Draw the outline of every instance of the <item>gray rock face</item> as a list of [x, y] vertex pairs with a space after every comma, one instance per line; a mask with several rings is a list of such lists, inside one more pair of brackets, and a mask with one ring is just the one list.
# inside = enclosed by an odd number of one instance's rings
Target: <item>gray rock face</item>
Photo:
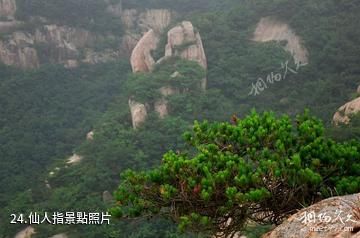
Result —
[[16, 41], [4, 42], [0, 41], [0, 61], [7, 65], [12, 65], [17, 66], [24, 69], [37, 68], [39, 65], [39, 61], [38, 57], [37, 52], [34, 48], [24, 45], [21, 47], [16, 46]]
[[284, 49], [292, 54], [294, 58], [296, 64], [308, 64], [308, 53], [307, 49], [303, 46], [301, 38], [292, 30], [288, 24], [281, 22], [270, 17], [261, 18], [258, 24], [255, 31], [253, 40], [258, 42], [262, 42], [277, 41], [277, 42], [286, 41], [287, 42]]
[[37, 28], [33, 34], [21, 31], [16, 31], [3, 40], [0, 40], [0, 61], [7, 65], [11, 65], [26, 69], [37, 68], [41, 64], [39, 55], [46, 53], [46, 58], [48, 62], [43, 62], [46, 63], [63, 64], [66, 68], [72, 68], [77, 67], [80, 61], [86, 63], [93, 64], [105, 62], [114, 60], [120, 57], [119, 50], [117, 49], [105, 49], [96, 53], [92, 48], [98, 43], [105, 40], [105, 37], [115, 39], [114, 36], [100, 36], [83, 29], [68, 27], [69, 26], [44, 25], [43, 27]]
[[282, 224], [270, 232], [263, 236], [263, 238], [340, 238], [360, 238], [360, 194], [355, 194], [353, 195], [339, 197], [335, 197], [324, 200], [300, 211], [289, 218]]

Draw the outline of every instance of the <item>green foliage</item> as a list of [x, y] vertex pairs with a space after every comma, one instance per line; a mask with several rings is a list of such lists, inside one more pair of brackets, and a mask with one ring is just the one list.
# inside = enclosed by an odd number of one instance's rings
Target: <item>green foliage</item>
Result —
[[[9, 213], [3, 211], [21, 212], [16, 205], [21, 199], [14, 200], [18, 202], [9, 203], [20, 193], [29, 189], [34, 189], [34, 203], [49, 196], [44, 188], [44, 180], [48, 172], [47, 167], [57, 160], [63, 161], [66, 157], [72, 154], [74, 147], [80, 145], [87, 133], [101, 116], [114, 96], [118, 94], [124, 79], [123, 74], [129, 70], [127, 62], [116, 62], [95, 66], [82, 66], [76, 70], [65, 69], [61, 66], [45, 66], [36, 71], [22, 72], [2, 65], [0, 87], [0, 177], [0, 208], [1, 213], [0, 233], [13, 235], [17, 226], [5, 226], [9, 220]], [[57, 209], [66, 205], [61, 206], [57, 202]], [[24, 201], [17, 204], [29, 204]], [[65, 202], [60, 198], [58, 202]]]
[[296, 120], [293, 124], [288, 116], [276, 118], [273, 113], [266, 112], [260, 115], [254, 111], [250, 115], [241, 120], [233, 117], [233, 123], [195, 123], [192, 132], [184, 133], [184, 138], [193, 149], [188, 151], [178, 152], [170, 151], [163, 156], [162, 164], [155, 169], [143, 172], [126, 171], [122, 174], [121, 183], [115, 194], [119, 205], [113, 214], [122, 217], [136, 217], [141, 215], [160, 214], [168, 216], [178, 223], [180, 230], [188, 229], [215, 234], [219, 232], [228, 235], [243, 230], [246, 222], [250, 220], [262, 223], [279, 223], [285, 217], [303, 206], [310, 205], [313, 201], [329, 196], [334, 193], [343, 194], [359, 192], [360, 143], [355, 141], [339, 143], [323, 136], [324, 128], [320, 120], [310, 116], [308, 112], [297, 116]]
[[130, 75], [129, 79], [126, 86], [126, 91], [129, 97], [133, 97], [136, 101], [151, 104], [162, 97], [160, 90], [161, 87], [169, 87], [182, 93], [188, 92], [188, 94], [193, 93], [200, 93], [201, 81], [205, 76], [204, 70], [198, 63], [190, 61], [183, 60], [176, 58], [171, 58], [156, 67], [152, 73], [139, 73]]

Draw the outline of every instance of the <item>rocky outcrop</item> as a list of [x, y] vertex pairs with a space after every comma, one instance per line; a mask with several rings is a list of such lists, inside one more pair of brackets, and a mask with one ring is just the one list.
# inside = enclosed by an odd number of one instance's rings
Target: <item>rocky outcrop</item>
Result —
[[16, 234], [14, 238], [31, 238], [33, 234], [34, 235], [36, 233], [34, 228], [30, 226], [21, 231]]
[[331, 238], [360, 238], [360, 194], [346, 196], [330, 198], [322, 201], [300, 211], [289, 218], [282, 224], [270, 232], [263, 236], [263, 238]]
[[347, 124], [350, 122], [350, 118], [351, 116], [360, 112], [360, 97], [357, 98], [351, 101], [340, 107], [334, 115], [333, 118], [333, 123], [336, 125], [343, 124]]
[[166, 46], [165, 55], [166, 57], [179, 56], [185, 59], [195, 61], [199, 63], [203, 68], [207, 69], [207, 63], [205, 53], [200, 35], [194, 28], [191, 22], [187, 21], [183, 21], [181, 24], [171, 29], [168, 33], [168, 42]]
[[5, 64], [8, 65], [12, 65], [17, 66], [24, 69], [37, 68], [39, 65], [39, 61], [37, 53], [37, 51], [33, 48], [25, 44], [20, 47], [17, 45], [16, 40], [10, 40], [12, 41], [4, 42], [0, 41], [0, 61]]
[[[110, 38], [116, 40], [115, 36], [100, 36], [83, 29], [69, 27], [67, 26], [45, 25], [37, 29], [33, 34], [20, 31], [16, 31], [9, 35], [4, 40], [0, 41], [0, 61], [7, 65], [13, 65], [25, 69], [36, 68], [42, 63], [47, 63], [62, 64], [68, 68], [74, 68], [78, 66], [80, 62], [92, 64], [101, 63], [114, 60], [120, 57], [119, 49], [105, 49], [101, 51], [95, 51], [91, 49], [98, 43]], [[46, 61], [42, 62], [41, 58], [46, 58]]]
[[137, 102], [130, 98], [128, 104], [129, 104], [132, 120], [132, 124], [134, 129], [136, 129], [146, 120], [147, 116], [147, 110], [145, 105], [141, 103]]
[[74, 154], [69, 158], [68, 158], [66, 163], [69, 164], [76, 164], [80, 162], [82, 162], [80, 161], [84, 158], [82, 156], [75, 154]]
[[[207, 68], [207, 62], [200, 34], [194, 28], [191, 22], [187, 21], [184, 21], [170, 30], [167, 34], [168, 39], [165, 48], [165, 56], [156, 62], [157, 65], [171, 57], [177, 57], [196, 62], [206, 70]], [[135, 73], [140, 72], [151, 72], [155, 65], [155, 62], [151, 54], [153, 50], [157, 49], [159, 40], [159, 34], [151, 28], [141, 39], [137, 44], [132, 53], [130, 59], [133, 72]], [[166, 117], [169, 114], [167, 97], [180, 92], [176, 89], [165, 85], [159, 89], [159, 90], [162, 97], [154, 102], [154, 110], [158, 113], [160, 118]], [[137, 103], [133, 100], [129, 100], [129, 104], [132, 116], [133, 126], [135, 129], [146, 119], [147, 113], [145, 105], [140, 103]], [[205, 90], [206, 88], [206, 77], [202, 81], [201, 87]], [[175, 72], [169, 77], [179, 77], [179, 72]], [[151, 15], [151, 12], [147, 13]]]
[[286, 41], [286, 45], [284, 47], [285, 50], [291, 53], [294, 58], [296, 64], [308, 64], [308, 53], [307, 49], [303, 46], [301, 38], [292, 30], [288, 24], [282, 22], [277, 20], [270, 17], [261, 18], [261, 19], [257, 26], [254, 35], [253, 40], [257, 42], [264, 42], [275, 41], [279, 42]]
[[94, 131], [91, 131], [87, 133], [86, 138], [87, 141], [91, 141], [94, 140]]
[[132, 69], [134, 73], [139, 72], [150, 72], [153, 68], [155, 64], [155, 62], [152, 56], [151, 55], [151, 51], [156, 49], [159, 39], [158, 35], [151, 29], [146, 33], [145, 34], [137, 44], [132, 53], [130, 58]]
[[[195, 30], [191, 22], [187, 21], [183, 21], [181, 24], [171, 29], [168, 33], [168, 42], [165, 48], [165, 58], [168, 57], [178, 56], [184, 59], [198, 62], [206, 71], [207, 67], [207, 61], [202, 41], [199, 32]], [[202, 88], [206, 90], [206, 77], [202, 83]]]
[[173, 19], [174, 13], [166, 9], [148, 9], [144, 11], [140, 11], [135, 9], [122, 9], [121, 19], [123, 23], [125, 30], [125, 36], [123, 37], [122, 46], [121, 48], [124, 49], [125, 53], [130, 55], [138, 42], [142, 37], [144, 33], [148, 32], [151, 29], [157, 34], [164, 31], [170, 24], [172, 19]]
[[17, 7], [16, 6], [16, 0], [0, 0], [0, 17], [5, 17], [9, 19], [13, 19], [16, 12]]

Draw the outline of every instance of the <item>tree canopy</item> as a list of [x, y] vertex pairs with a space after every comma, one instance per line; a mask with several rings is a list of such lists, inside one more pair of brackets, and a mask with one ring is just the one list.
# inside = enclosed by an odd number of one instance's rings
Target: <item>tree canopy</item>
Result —
[[112, 213], [119, 217], [131, 217], [161, 215], [168, 217], [178, 223], [181, 230], [188, 229], [214, 235], [231, 235], [243, 230], [247, 222], [252, 221], [262, 224], [267, 223], [277, 224], [303, 206], [307, 206], [320, 199], [337, 194], [355, 193], [360, 191], [360, 145], [359, 141], [336, 142], [324, 136], [324, 127], [320, 120], [310, 115], [308, 111], [297, 116], [293, 122], [288, 116], [277, 117], [271, 112], [259, 114], [254, 111], [248, 116], [241, 120], [234, 116], [231, 122], [214, 123], [202, 122], [195, 122], [192, 131], [184, 134], [184, 138], [190, 146], [186, 151], [170, 151], [165, 154], [159, 167], [143, 172], [127, 171], [122, 174], [121, 184], [116, 192], [117, 206], [111, 209]]

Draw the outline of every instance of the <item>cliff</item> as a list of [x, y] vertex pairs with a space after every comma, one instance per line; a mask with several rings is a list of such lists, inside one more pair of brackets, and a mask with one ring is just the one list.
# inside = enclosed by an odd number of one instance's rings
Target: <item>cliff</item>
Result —
[[36, 68], [45, 63], [62, 64], [69, 68], [77, 67], [81, 63], [95, 64], [129, 56], [135, 46], [143, 35], [151, 29], [157, 34], [165, 29], [169, 25], [174, 13], [165, 9], [148, 9], [144, 10], [128, 9], [122, 9], [121, 2], [117, 4], [111, 4], [111, 1], [104, 1], [109, 6], [105, 9], [107, 13], [122, 22], [124, 34], [122, 35], [100, 33], [83, 29], [80, 27], [69, 26], [60, 24], [39, 16], [31, 16], [24, 23], [15, 19], [15, 15], [17, 10], [16, 0], [0, 0], [0, 33], [4, 33], [0, 40], [0, 61], [5, 64], [18, 67], [24, 69], [29, 69]]
[[253, 40], [257, 42], [265, 42], [274, 41], [278, 42], [285, 41], [286, 43], [284, 47], [285, 50], [291, 53], [294, 58], [296, 64], [308, 64], [308, 50], [303, 46], [303, 42], [301, 38], [293, 31], [289, 25], [283, 22], [277, 20], [270, 17], [266, 17], [261, 19], [257, 25], [254, 35]]

